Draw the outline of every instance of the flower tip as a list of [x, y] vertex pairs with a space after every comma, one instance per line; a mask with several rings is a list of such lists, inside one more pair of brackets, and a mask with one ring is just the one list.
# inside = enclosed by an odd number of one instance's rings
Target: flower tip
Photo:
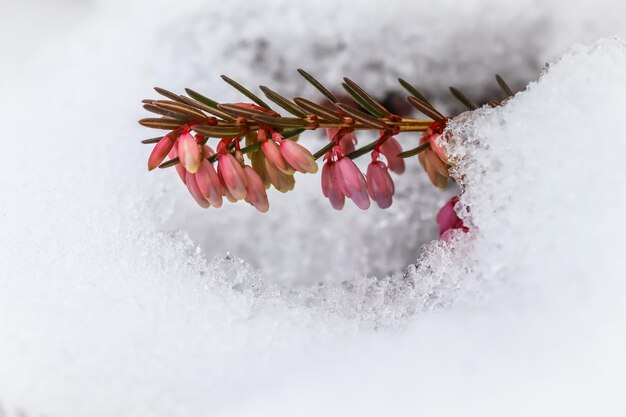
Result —
[[185, 133], [178, 138], [178, 153], [181, 163], [188, 172], [195, 174], [198, 170], [202, 160], [202, 150], [200, 146], [192, 135], [188, 133]]
[[280, 152], [281, 154], [288, 164], [296, 170], [303, 173], [316, 173], [318, 170], [318, 166], [309, 150], [298, 144], [292, 141], [286, 140], [281, 143], [280, 148]]
[[150, 155], [148, 161], [148, 171], [151, 171], [157, 168], [163, 161], [170, 152], [174, 146], [174, 141], [167, 136], [165, 136], [157, 142]]

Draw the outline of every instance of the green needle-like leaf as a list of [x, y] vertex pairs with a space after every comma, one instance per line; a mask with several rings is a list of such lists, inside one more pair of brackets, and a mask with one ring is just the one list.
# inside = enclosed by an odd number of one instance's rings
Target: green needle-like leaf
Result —
[[191, 128], [198, 133], [211, 137], [220, 138], [228, 138], [240, 136], [246, 133], [244, 129], [238, 127], [226, 126], [195, 125]]
[[151, 138], [142, 140], [141, 143], [144, 144], [154, 144], [159, 142], [163, 137], [164, 136], [160, 136], [160, 137]]
[[407, 97], [408, 102], [415, 107], [421, 112], [427, 116], [437, 121], [443, 120], [444, 116], [436, 110], [429, 105], [425, 103], [421, 100], [412, 96]]
[[354, 99], [355, 95], [359, 97], [361, 101], [365, 102], [366, 104], [365, 108], [376, 117], [391, 117], [392, 115], [382, 104], [375, 99], [362, 88], [357, 84], [345, 76], [344, 78], [345, 83], [343, 85], [347, 92], [348, 92]]
[[185, 88], [185, 90], [189, 96], [197, 101], [206, 105], [213, 108], [217, 108], [217, 106], [219, 103], [193, 90], [189, 88]]
[[512, 90], [500, 75], [496, 74], [496, 78], [497, 82], [507, 97], [510, 97], [514, 95], [513, 91]]
[[402, 87], [410, 93], [410, 94], [419, 99], [430, 106], [430, 107], [434, 108], [430, 102], [419, 90], [409, 83], [403, 79], [402, 78], [398, 78], [398, 80]]
[[185, 104], [206, 112], [222, 119], [225, 121], [233, 122], [235, 118], [228, 114], [216, 108], [211, 107], [195, 100], [181, 95], [181, 98]]
[[332, 149], [335, 144], [334, 142], [330, 142], [322, 148], [313, 154], [314, 159], [316, 160], [320, 158], [326, 154], [330, 149]]
[[244, 87], [242, 85], [231, 79], [225, 75], [221, 75], [221, 78], [226, 82], [232, 86], [258, 105], [266, 109], [271, 110], [270, 106], [266, 103], [260, 98]]
[[252, 119], [261, 123], [267, 125], [274, 127], [282, 128], [289, 127], [305, 127], [307, 123], [305, 120], [299, 118], [281, 117], [272, 117], [268, 115], [253, 115]]
[[431, 143], [427, 142], [417, 147], [410, 150], [405, 151], [397, 155], [398, 157], [405, 158], [411, 157], [417, 155], [430, 147], [430, 144]]
[[299, 74], [304, 78], [319, 91], [332, 103], [336, 103], [337, 101], [336, 97], [317, 80], [311, 75], [303, 69], [298, 69]]
[[180, 120], [182, 122], [186, 122], [192, 119], [188, 116], [175, 112], [169, 110], [163, 109], [151, 104], [146, 104], [142, 107], [148, 111], [168, 118]]
[[146, 118], [139, 120], [139, 124], [145, 127], [167, 130], [173, 130], [179, 127], [185, 123], [180, 120], [165, 117], [163, 118]]
[[342, 123], [342, 118], [334, 112], [328, 108], [324, 107], [304, 98], [300, 97], [296, 97], [292, 100], [299, 106], [317, 116], [329, 122], [336, 123]]
[[449, 89], [456, 99], [464, 105], [470, 110], [474, 110], [478, 108], [478, 107], [475, 102], [474, 102], [466, 96], [459, 90], [456, 88], [451, 86]]
[[161, 101], [154, 101], [153, 104], [157, 107], [162, 109], [171, 111], [185, 116], [189, 118], [199, 120], [203, 120], [207, 118], [205, 114], [198, 110], [184, 103], [177, 102]]
[[296, 116], [301, 117], [305, 117], [306, 113], [304, 110], [288, 99], [265, 86], [260, 86], [260, 88], [267, 97], [269, 99], [290, 113]]
[[162, 88], [158, 87], [154, 87], [154, 89], [157, 93], [174, 101], [182, 102], [180, 96], [174, 93]]

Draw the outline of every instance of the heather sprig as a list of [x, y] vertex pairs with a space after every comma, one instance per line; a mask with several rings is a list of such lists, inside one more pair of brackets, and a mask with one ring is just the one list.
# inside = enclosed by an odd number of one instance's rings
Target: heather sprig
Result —
[[[342, 86], [351, 102], [340, 101], [331, 91], [306, 71], [299, 69], [299, 73], [322, 94], [324, 102], [300, 97], [289, 99], [265, 86], [259, 86], [267, 101], [230, 78], [222, 75], [223, 80], [241, 93], [251, 102], [219, 103], [191, 89], [186, 89], [186, 95], [179, 95], [161, 88], [154, 89], [166, 99], [143, 100], [143, 108], [161, 117], [142, 118], [139, 123], [146, 127], [169, 131], [164, 136], [143, 140], [143, 144], [156, 144], [148, 160], [148, 169], [174, 167], [194, 198], [202, 208], [221, 207], [223, 196], [233, 203], [243, 199], [263, 213], [269, 209], [266, 189], [272, 186], [282, 193], [295, 189], [295, 172], [313, 174], [318, 171], [317, 160], [323, 158], [322, 191], [336, 209], [343, 208], [346, 197], [362, 209], [370, 207], [370, 199], [382, 208], [390, 207], [395, 188], [390, 173], [401, 174], [405, 168], [404, 159], [417, 155], [433, 184], [441, 188], [447, 185], [449, 160], [446, 153], [443, 132], [450, 118], [440, 113], [418, 89], [403, 79], [399, 79], [400, 85], [408, 92], [407, 101], [427, 118], [413, 119], [396, 115], [355, 82], [345, 77]], [[312, 153], [297, 141], [304, 131], [325, 129], [330, 143]], [[419, 146], [405, 151], [395, 136], [420, 132]], [[357, 134], [361, 131], [376, 131], [379, 138], [359, 148]], [[370, 154], [371, 160], [365, 176], [352, 160]], [[478, 107], [457, 89], [451, 87], [452, 94], [471, 110]], [[498, 75], [497, 82], [509, 96], [512, 91]], [[208, 145], [210, 139], [216, 139], [215, 151]]]

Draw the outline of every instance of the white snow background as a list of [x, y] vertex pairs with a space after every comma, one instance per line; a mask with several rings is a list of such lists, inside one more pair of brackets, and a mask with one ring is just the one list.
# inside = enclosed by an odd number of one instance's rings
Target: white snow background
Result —
[[[617, 1], [356, 1], [198, 1], [0, 0], [0, 122], [4, 155], [0, 169], [0, 416], [451, 416], [622, 416], [626, 414], [626, 326], [623, 213], [625, 176], [626, 46], [618, 39], [595, 40], [614, 35], [626, 36], [624, 5]], [[453, 174], [467, 188], [461, 200], [472, 231], [447, 244], [436, 241], [435, 212], [454, 190], [444, 193], [432, 189], [414, 159], [397, 182], [398, 196], [391, 210], [332, 210], [321, 194], [318, 176], [299, 176], [294, 193], [271, 195], [271, 212], [263, 216], [244, 203], [207, 211], [197, 208], [172, 171], [145, 172], [149, 147], [138, 143], [152, 134], [135, 123], [143, 114], [139, 100], [154, 96], [153, 85], [180, 91], [186, 85], [225, 102], [241, 98], [218, 79], [223, 72], [249, 86], [265, 84], [288, 95], [315, 94], [294, 72], [305, 67], [331, 86], [347, 75], [379, 94], [395, 89], [398, 75], [419, 84], [442, 108], [458, 109], [445, 90], [452, 83], [478, 99], [499, 97], [492, 76], [498, 71], [522, 92], [504, 106], [460, 117], [450, 128], [455, 138], [449, 150], [461, 159]], [[301, 140], [315, 148], [324, 142], [311, 134]], [[418, 139], [402, 137], [408, 148]]]

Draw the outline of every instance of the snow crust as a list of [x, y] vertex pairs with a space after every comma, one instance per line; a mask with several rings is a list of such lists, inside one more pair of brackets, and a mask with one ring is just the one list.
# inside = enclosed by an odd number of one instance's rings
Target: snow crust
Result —
[[[431, 2], [411, 4], [345, 1], [330, 8], [306, 8], [284, 1], [233, 4], [150, 2], [34, 2], [28, 5], [5, 0], [1, 29], [14, 37], [29, 30], [18, 49], [2, 35], [3, 61], [0, 86], [8, 99], [0, 101], [5, 159], [0, 166], [0, 415], [92, 416], [299, 415], [559, 416], [622, 415], [626, 412], [625, 372], [624, 227], [621, 222], [626, 91], [626, 46], [616, 38], [573, 48], [557, 61], [566, 45], [622, 30], [614, 2], [576, 3], [564, 15], [561, 2]], [[460, 159], [454, 173], [464, 191], [459, 212], [473, 230], [448, 242], [435, 241], [434, 213], [448, 196], [431, 189], [413, 161], [412, 170], [397, 180], [399, 197], [392, 210], [334, 212], [320, 195], [318, 178], [299, 177], [296, 193], [272, 196], [271, 214], [262, 217], [243, 204], [211, 212], [197, 210], [172, 173], [144, 174], [147, 149], [136, 143], [146, 132], [134, 124], [140, 113], [138, 103], [153, 83], [175, 89], [190, 85], [227, 101], [237, 96], [216, 81], [221, 71], [249, 84], [266, 83], [296, 95], [306, 87], [292, 74], [301, 65], [328, 81], [347, 75], [384, 92], [398, 75], [419, 81], [443, 106], [455, 107], [438, 92], [452, 82], [478, 95], [496, 70], [518, 85], [537, 74], [545, 59], [553, 62], [538, 79], [502, 107], [482, 109], [459, 118], [451, 127], [450, 151]], [[261, 16], [280, 15], [284, 25], [255, 24]], [[393, 59], [376, 63], [389, 52]]]

